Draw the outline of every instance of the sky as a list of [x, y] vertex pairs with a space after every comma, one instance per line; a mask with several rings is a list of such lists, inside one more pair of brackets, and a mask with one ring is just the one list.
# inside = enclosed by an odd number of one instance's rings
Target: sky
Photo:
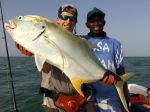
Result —
[[[26, 15], [30, 14], [43, 16], [48, 18], [54, 21], [55, 23], [57, 15], [58, 9], [62, 4], [64, 4], [69, 3], [74, 5], [78, 10], [77, 34], [82, 35], [87, 34], [89, 31], [86, 27], [85, 25], [87, 13], [95, 7], [99, 8], [100, 9], [107, 14], [105, 18], [106, 22], [104, 29], [109, 37], [115, 38], [121, 42], [123, 46], [124, 56], [143, 56], [150, 57], [150, 12], [149, 14], [150, 8], [150, 0], [1, 0], [2, 3], [3, 13], [4, 22], [8, 22], [8, 20], [17, 17], [17, 16]], [[14, 42], [6, 32], [7, 42], [10, 57], [11, 56], [23, 56], [17, 49], [14, 44]], [[3, 33], [1, 19], [0, 21], [0, 56], [6, 56], [6, 52], [5, 43], [3, 37]]]

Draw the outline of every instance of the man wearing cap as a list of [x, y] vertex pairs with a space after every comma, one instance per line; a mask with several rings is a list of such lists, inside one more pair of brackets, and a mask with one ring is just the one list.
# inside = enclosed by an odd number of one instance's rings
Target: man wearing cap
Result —
[[[100, 10], [96, 8], [94, 8], [94, 9], [88, 12], [87, 17], [86, 27], [91, 31], [86, 35], [83, 37], [85, 38], [89, 41], [93, 43], [99, 47], [99, 49], [95, 48], [93, 50], [94, 53], [104, 67], [106, 69], [115, 73], [119, 75], [123, 75], [125, 72], [123, 65], [123, 56], [122, 47], [121, 43], [117, 40], [113, 38], [108, 37], [106, 33], [103, 30], [104, 27], [106, 22], [105, 21], [105, 13]], [[93, 90], [94, 88], [95, 90], [95, 92], [93, 92], [93, 95], [95, 99], [96, 105], [96, 111], [99, 112], [123, 112], [124, 110], [124, 108], [122, 108], [122, 105], [119, 97], [114, 85], [110, 86], [105, 85], [110, 77], [106, 77], [106, 80], [101, 81], [104, 82], [104, 83], [103, 83], [96, 82], [91, 84]]]
[[[54, 103], [57, 98], [59, 97], [59, 93], [65, 93], [67, 97], [67, 95], [74, 95], [78, 94], [74, 88], [73, 87], [70, 81], [62, 71], [55, 67], [47, 63], [45, 63], [43, 68], [42, 71], [42, 80], [41, 84], [40, 93], [44, 93], [43, 106], [45, 110], [45, 112], [64, 112], [64, 110], [57, 107], [56, 107]], [[77, 18], [78, 14], [77, 10], [73, 5], [69, 4], [65, 4], [60, 7], [58, 11], [57, 23], [61, 25], [67, 30], [71, 32], [73, 32], [74, 29], [77, 22]], [[94, 111], [89, 109], [88, 108], [89, 112], [91, 112]], [[86, 110], [82, 110], [82, 111], [87, 112]], [[67, 99], [68, 98], [64, 99], [67, 100]], [[72, 107], [74, 108], [73, 105]]]

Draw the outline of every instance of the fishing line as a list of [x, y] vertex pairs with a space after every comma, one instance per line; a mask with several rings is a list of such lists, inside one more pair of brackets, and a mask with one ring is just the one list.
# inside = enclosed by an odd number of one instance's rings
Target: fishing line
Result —
[[13, 104], [11, 106], [10, 111], [13, 112], [18, 112], [16, 101], [15, 93], [14, 89], [13, 80], [11, 69], [11, 67], [9, 55], [7, 42], [6, 35], [4, 27], [4, 23], [3, 14], [1, 0], [0, 0], [0, 4], [1, 18], [3, 31], [4, 38], [3, 36], [5, 43], [6, 50], [7, 60], [8, 68], [9, 72], [8, 70], [9, 74], [9, 79], [10, 77], [9, 83], [11, 84], [9, 84], [11, 88], [10, 87], [11, 90], [10, 91], [12, 95], [12, 100]]

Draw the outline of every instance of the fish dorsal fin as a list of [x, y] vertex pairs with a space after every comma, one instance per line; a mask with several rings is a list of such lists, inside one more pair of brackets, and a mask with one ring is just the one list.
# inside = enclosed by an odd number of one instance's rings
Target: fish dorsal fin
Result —
[[97, 45], [93, 43], [82, 37], [79, 37], [80, 39], [86, 43], [88, 43], [86, 44], [90, 47], [88, 48], [94, 49], [92, 48], [100, 49]]
[[88, 41], [88, 45], [91, 49], [96, 48], [96, 49], [100, 49], [96, 44], [92, 44], [94, 43]]
[[39, 72], [41, 72], [41, 71], [46, 60], [46, 59], [39, 55], [35, 54], [35, 63]]

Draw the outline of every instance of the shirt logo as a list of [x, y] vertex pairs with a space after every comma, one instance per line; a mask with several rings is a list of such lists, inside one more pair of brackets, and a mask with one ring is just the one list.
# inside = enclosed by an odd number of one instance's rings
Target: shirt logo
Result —
[[101, 51], [106, 52], [110, 52], [110, 49], [107, 43], [98, 42], [97, 45], [98, 48], [94, 48], [94, 51]]

